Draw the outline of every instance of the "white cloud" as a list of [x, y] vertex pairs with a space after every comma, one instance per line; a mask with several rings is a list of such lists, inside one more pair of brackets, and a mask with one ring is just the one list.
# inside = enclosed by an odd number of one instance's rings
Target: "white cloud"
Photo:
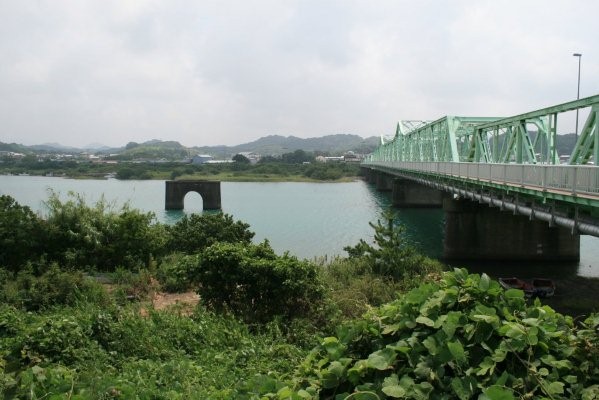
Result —
[[110, 145], [153, 139], [177, 140], [186, 145], [238, 144], [272, 133], [305, 137], [336, 133], [353, 133], [366, 136], [392, 132], [398, 119], [435, 119], [447, 114], [485, 116], [512, 115], [575, 98], [577, 62], [571, 53], [583, 52], [581, 96], [599, 93], [599, 58], [595, 51], [599, 28], [594, 19], [599, 11], [599, 3], [589, 0], [573, 2], [561, 0], [547, 1], [357, 1], [270, 0], [254, 1], [68, 1], [12, 2], [0, 0], [0, 131], [0, 141], [30, 144], [53, 141], [76, 146], [98, 141]]

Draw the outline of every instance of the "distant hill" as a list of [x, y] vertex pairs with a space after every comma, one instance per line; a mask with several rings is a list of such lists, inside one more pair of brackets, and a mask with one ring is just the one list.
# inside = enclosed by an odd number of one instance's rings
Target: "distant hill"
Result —
[[[208, 146], [186, 147], [176, 141], [163, 141], [155, 139], [141, 143], [131, 142], [120, 148], [111, 148], [97, 144], [90, 145], [85, 148], [77, 148], [65, 146], [57, 143], [48, 143], [31, 146], [26, 146], [14, 143], [0, 143], [0, 151], [9, 151], [23, 153], [63, 152], [76, 153], [87, 151], [109, 154], [119, 154], [116, 158], [125, 160], [146, 159], [156, 159], [179, 160], [190, 157], [196, 154], [209, 154], [217, 158], [229, 158], [240, 152], [251, 152], [265, 156], [278, 156], [298, 150], [310, 152], [318, 151], [332, 155], [340, 155], [349, 151], [365, 154], [370, 153], [378, 147], [380, 138], [375, 137], [363, 138], [357, 135], [347, 134], [336, 134], [304, 139], [293, 136], [269, 135], [248, 143], [232, 146]], [[558, 136], [557, 147], [559, 155], [570, 155], [575, 143], [575, 134], [566, 134]], [[531, 139], [534, 139], [534, 133], [531, 133]]]
[[557, 140], [557, 153], [560, 155], [570, 155], [576, 143], [576, 136], [573, 132], [572, 134], [558, 135]]
[[42, 143], [44, 144], [34, 145], [28, 146], [29, 149], [37, 151], [52, 152], [79, 152], [82, 150], [74, 147], [65, 146], [58, 143]]
[[154, 139], [143, 143], [129, 142], [122, 151], [115, 152], [118, 154], [115, 158], [124, 160], [147, 159], [153, 159], [180, 160], [189, 157], [190, 153], [188, 148], [175, 141], [162, 141]]
[[159, 159], [178, 160], [198, 154], [209, 154], [217, 158], [229, 158], [240, 152], [251, 152], [266, 156], [271, 155], [275, 156], [299, 150], [310, 152], [318, 151], [328, 153], [332, 155], [353, 151], [359, 153], [370, 153], [379, 145], [379, 139], [375, 137], [363, 138], [357, 135], [345, 134], [338, 134], [305, 139], [293, 136], [270, 135], [251, 142], [234, 146], [202, 146], [188, 148], [176, 141], [163, 141], [155, 139], [141, 143], [131, 142], [120, 148], [111, 148], [97, 143], [81, 148], [65, 146], [58, 143], [50, 143], [28, 146], [13, 143], [9, 144], [0, 142], [0, 150], [27, 153], [79, 153], [87, 151], [108, 154], [117, 154], [114, 158], [126, 160], [143, 159]]
[[242, 152], [251, 152], [263, 155], [279, 155], [297, 150], [303, 150], [309, 152], [319, 151], [334, 154], [342, 154], [348, 151], [352, 151], [360, 153], [370, 153], [379, 145], [379, 139], [375, 137], [371, 137], [365, 139], [357, 135], [345, 134], [338, 134], [304, 139], [293, 136], [270, 135], [251, 142], [235, 146], [214, 146], [192, 147], [195, 152], [210, 154], [219, 157], [224, 157], [236, 154]]
[[23, 145], [14, 143], [4, 143], [0, 142], [0, 151], [5, 151], [17, 153], [28, 153], [32, 151], [27, 147]]

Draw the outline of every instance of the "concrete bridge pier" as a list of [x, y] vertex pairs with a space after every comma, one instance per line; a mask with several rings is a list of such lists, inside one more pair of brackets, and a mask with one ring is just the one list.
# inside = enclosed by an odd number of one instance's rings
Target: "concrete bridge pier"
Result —
[[184, 208], [184, 198], [186, 194], [192, 191], [198, 193], [202, 197], [204, 210], [221, 209], [221, 198], [220, 181], [179, 180], [181, 181], [166, 181], [165, 202], [165, 209], [170, 210], [180, 210]]
[[365, 181], [369, 183], [376, 183], [376, 175], [379, 174], [375, 171], [369, 168], [361, 168], [361, 171]]
[[443, 203], [445, 220], [444, 259], [449, 260], [472, 260], [553, 261], [578, 261], [580, 257], [580, 236], [565, 228], [557, 227], [551, 227], [544, 221], [531, 220], [525, 216], [517, 215], [468, 200], [457, 200], [446, 198]]
[[394, 180], [393, 176], [382, 172], [378, 172], [377, 174], [376, 172], [376, 189], [379, 191], [391, 191], [393, 186], [393, 180]]
[[393, 180], [392, 195], [392, 203], [394, 207], [415, 208], [438, 208], [442, 207], [444, 194], [443, 192], [407, 179], [398, 178]]

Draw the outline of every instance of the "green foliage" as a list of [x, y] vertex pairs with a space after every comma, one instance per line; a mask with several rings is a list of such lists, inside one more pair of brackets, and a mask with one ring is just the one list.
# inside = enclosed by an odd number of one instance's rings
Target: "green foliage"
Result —
[[357, 176], [360, 174], [359, 165], [350, 163], [314, 163], [303, 167], [305, 167], [303, 175], [312, 179], [332, 181], [347, 177]]
[[117, 171], [116, 178], [122, 180], [128, 180], [133, 178], [135, 174], [134, 170], [132, 168], [128, 167], [120, 167]]
[[27, 262], [34, 260], [40, 257], [42, 253], [45, 236], [45, 223], [33, 213], [29, 207], [20, 205], [11, 197], [3, 194], [0, 198], [0, 267], [5, 267], [12, 271], [16, 271], [21, 266]]
[[364, 318], [341, 327], [337, 337], [326, 337], [299, 368], [302, 393], [312, 393], [311, 398], [329, 399], [360, 398], [367, 392], [379, 399], [390, 398], [423, 399], [433, 398], [484, 399], [548, 398], [556, 399], [589, 398], [597, 394], [599, 367], [597, 332], [599, 319], [596, 315], [586, 320], [582, 330], [577, 330], [570, 317], [564, 317], [538, 301], [528, 306], [522, 291], [514, 290], [503, 291], [497, 282], [484, 275], [470, 275], [463, 269], [446, 274], [438, 284], [424, 284], [397, 300], [374, 310]]
[[249, 225], [240, 221], [234, 221], [232, 215], [220, 213], [210, 213], [186, 215], [175, 224], [168, 228], [168, 241], [166, 245], [167, 252], [182, 252], [190, 254], [200, 252], [215, 243], [220, 242], [238, 243], [249, 244], [255, 234], [248, 229]]
[[315, 265], [288, 255], [277, 256], [268, 244], [250, 245], [238, 243], [217, 243], [206, 249], [201, 258], [201, 265], [198, 271], [197, 281], [201, 283], [198, 293], [206, 304], [217, 310], [228, 310], [251, 323], [265, 323], [277, 316], [286, 320], [309, 315], [317, 304], [323, 299], [324, 291]]
[[62, 271], [56, 264], [52, 264], [37, 277], [30, 268], [26, 268], [15, 274], [14, 279], [7, 280], [0, 285], [0, 301], [27, 310], [38, 310], [60, 305], [74, 305], [80, 302], [93, 302], [106, 305], [109, 301], [105, 293], [97, 283], [85, 278], [81, 272]]
[[149, 159], [154, 160], [164, 159], [169, 160], [180, 160], [188, 156], [188, 149], [183, 146], [179, 143], [175, 141], [151, 141], [139, 144], [134, 142], [129, 142], [123, 152], [115, 157], [122, 160]]
[[148, 169], [149, 168], [139, 165], [133, 166], [127, 166], [119, 167], [116, 174], [116, 178], [122, 180], [134, 180], [132, 179], [143, 180], [152, 179], [153, 175]]
[[[131, 155], [114, 156], [106, 159], [123, 159], [118, 165], [111, 164], [95, 163], [79, 160], [63, 161], [49, 160], [33, 160], [29, 162], [10, 160], [0, 164], [0, 171], [13, 174], [28, 173], [34, 175], [54, 174], [80, 178], [84, 177], [96, 179], [115, 172], [117, 179], [125, 180], [195, 178], [244, 181], [295, 181], [318, 180], [331, 181], [352, 178], [360, 175], [360, 168], [358, 163], [314, 163], [312, 157], [302, 157], [303, 161], [294, 158], [294, 153], [288, 153], [293, 156], [284, 163], [280, 158], [268, 157], [263, 157], [258, 164], [236, 163], [193, 165], [173, 161], [169, 162], [159, 161], [131, 162], [123, 161], [132, 159]], [[182, 158], [176, 155], [175, 159], [179, 160]]]
[[280, 337], [251, 334], [245, 325], [229, 317], [215, 315], [199, 308], [191, 317], [185, 317], [167, 312], [151, 312], [146, 318], [131, 308], [124, 309], [87, 307], [74, 309], [62, 309], [43, 314], [22, 313], [0, 305], [0, 327], [10, 326], [10, 331], [0, 337], [0, 398], [71, 398], [75, 399], [124, 398], [179, 399], [222, 399], [239, 398], [240, 381], [249, 381], [253, 376], [278, 371], [280, 377], [288, 377], [303, 355], [301, 350], [282, 341]]
[[282, 154], [281, 159], [284, 163], [293, 164], [301, 164], [305, 162], [310, 162], [315, 160], [313, 154], [305, 152], [304, 150], [299, 149], [290, 153], [286, 153]]
[[55, 193], [51, 193], [47, 205], [50, 211], [47, 220], [49, 231], [47, 247], [50, 257], [65, 266], [80, 268], [88, 266], [107, 271], [113, 270], [118, 266], [129, 268], [137, 268], [148, 264], [152, 255], [160, 252], [162, 245], [160, 237], [161, 228], [157, 225], [152, 225], [154, 214], [131, 209], [126, 205], [118, 212], [113, 211], [107, 202], [102, 198], [93, 206], [88, 206], [82, 197], [71, 193], [69, 200], [63, 203]]
[[97, 344], [91, 338], [91, 324], [87, 321], [67, 316], [62, 316], [62, 318], [51, 319], [47, 319], [40, 325], [31, 331], [25, 338], [20, 349], [21, 356], [25, 364], [46, 364], [50, 363], [73, 364], [94, 357], [97, 352]]
[[339, 179], [345, 175], [342, 169], [339, 164], [326, 164], [315, 164], [310, 166], [304, 171], [303, 175], [310, 178], [318, 180], [326, 180], [330, 181]]
[[133, 300], [144, 300], [152, 296], [158, 291], [159, 287], [156, 281], [147, 269], [142, 269], [138, 271], [133, 271], [121, 268], [117, 268], [117, 270], [112, 274], [113, 282], [119, 285], [115, 292], [118, 302], [122, 303]]
[[348, 246], [344, 248], [352, 259], [366, 259], [373, 273], [398, 280], [404, 280], [413, 277], [417, 278], [428, 273], [441, 271], [442, 265], [438, 262], [420, 254], [415, 248], [405, 241], [405, 228], [394, 223], [395, 216], [392, 210], [386, 210], [383, 214], [383, 219], [387, 222], [383, 224], [379, 218], [376, 224], [368, 223], [374, 230], [374, 239], [375, 245], [371, 245], [362, 240], [356, 245], [352, 247]]
[[332, 261], [328, 264], [322, 265], [324, 279], [329, 292], [330, 298], [345, 319], [358, 318], [373, 306], [378, 306], [391, 301], [397, 297], [397, 293], [412, 288], [407, 282], [395, 280], [372, 273], [372, 268], [369, 262], [362, 258], [347, 259], [339, 258]]
[[194, 276], [198, 274], [197, 270], [200, 264], [199, 255], [185, 255], [181, 253], [173, 253], [162, 260], [156, 272], [156, 277], [165, 291], [170, 292], [183, 292], [189, 289], [192, 285]]
[[238, 163], [245, 164], [249, 164], [250, 162], [250, 160], [248, 158], [241, 154], [237, 154], [232, 157], [232, 160]]

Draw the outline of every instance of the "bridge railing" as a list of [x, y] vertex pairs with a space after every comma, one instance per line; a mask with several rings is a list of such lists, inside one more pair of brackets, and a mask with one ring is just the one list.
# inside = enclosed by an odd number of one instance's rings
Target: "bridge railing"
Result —
[[599, 196], [599, 168], [592, 166], [546, 165], [514, 164], [495, 164], [463, 162], [459, 163], [451, 162], [407, 162], [385, 161], [369, 161], [361, 164], [365, 166], [378, 166], [393, 170], [411, 172], [423, 172], [433, 174], [440, 177], [451, 177], [476, 181], [484, 181], [496, 184], [525, 187], [534, 190], [554, 190], [564, 192], [571, 195], [586, 194], [593, 196]]

